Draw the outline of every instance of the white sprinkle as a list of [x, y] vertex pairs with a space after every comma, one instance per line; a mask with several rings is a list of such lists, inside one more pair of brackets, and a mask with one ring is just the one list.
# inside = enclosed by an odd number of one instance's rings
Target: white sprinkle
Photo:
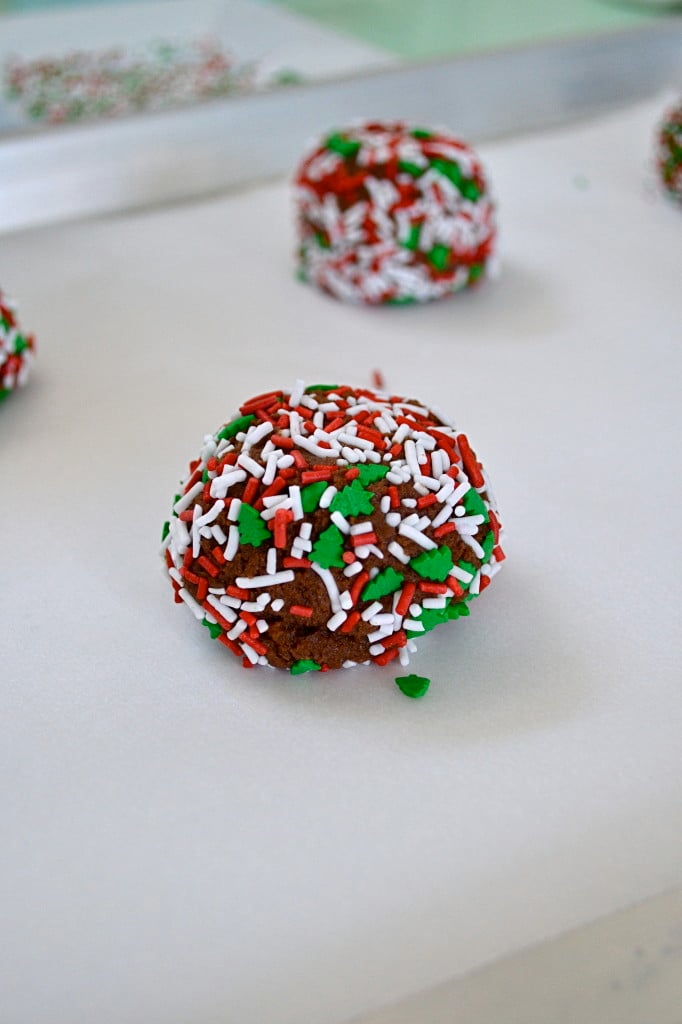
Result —
[[330, 519], [342, 533], [348, 535], [351, 529], [350, 525], [343, 515], [338, 511], [336, 511], [331, 514]]
[[[403, 628], [412, 632], [425, 632], [424, 627], [422, 623], [416, 620], [406, 618], [403, 623]], [[409, 646], [409, 639], [408, 641], [408, 648]], [[417, 648], [413, 648], [413, 650]]]
[[321, 578], [327, 590], [330, 601], [331, 610], [334, 612], [341, 610], [340, 598], [339, 591], [333, 576], [329, 570], [322, 567], [313, 561], [310, 566]]
[[353, 607], [353, 600], [352, 596], [349, 591], [345, 591], [340, 594], [340, 603], [342, 608], [347, 611]]
[[302, 506], [301, 497], [300, 486], [296, 485], [292, 485], [289, 489], [289, 494], [291, 499], [294, 521], [302, 520], [304, 515]]
[[414, 653], [418, 650], [417, 646], [415, 642], [412, 638], [409, 638], [406, 645], [407, 649], [410, 653]]
[[242, 605], [242, 610], [250, 612], [260, 612], [261, 608], [260, 604], [256, 601], [252, 601], [248, 602], [245, 601]]
[[237, 577], [236, 582], [237, 586], [244, 589], [251, 589], [282, 584], [294, 581], [294, 574], [293, 570], [286, 570], [270, 575], [264, 575], [252, 577]]
[[263, 609], [270, 601], [270, 595], [268, 592], [264, 592], [257, 597], [257, 602]]
[[401, 424], [395, 433], [392, 438], [392, 444], [402, 444], [403, 442], [410, 432], [410, 427], [406, 424]]
[[243, 652], [249, 661], [254, 665], [258, 663], [258, 656], [256, 652], [249, 645], [245, 644], [240, 644], [241, 648]]
[[384, 495], [381, 499], [380, 504], [380, 508], [382, 513], [386, 514], [389, 512], [391, 505], [391, 500], [389, 495]]
[[344, 575], [349, 578], [354, 576], [362, 571], [363, 567], [359, 561], [355, 561], [347, 566], [343, 571]]
[[373, 532], [373, 525], [371, 521], [366, 521], [364, 522], [355, 524], [350, 527], [350, 535], [353, 536], [369, 532]]
[[220, 526], [216, 524], [212, 528], [211, 532], [214, 540], [221, 545], [225, 544], [227, 540], [227, 537], [223, 530]]
[[258, 632], [262, 634], [267, 631], [269, 627], [267, 621], [261, 618], [257, 620], [256, 625]]
[[363, 611], [361, 616], [364, 621], [369, 621], [373, 616], [382, 611], [382, 606], [380, 602], [376, 601], [371, 604]]
[[401, 502], [402, 505], [407, 508], [415, 508], [417, 505], [417, 500], [413, 498], [404, 498]]
[[405, 667], [409, 665], [409, 654], [406, 646], [399, 649], [399, 659], [401, 666]]
[[225, 498], [229, 489], [234, 485], [246, 479], [246, 472], [242, 469], [232, 469], [228, 472], [223, 472], [220, 477], [215, 477], [211, 484], [210, 491], [211, 498]]
[[455, 507], [454, 512], [456, 517], [461, 517], [466, 514], [466, 510], [464, 506], [459, 505]]
[[337, 493], [337, 488], [330, 484], [322, 494], [319, 501], [319, 508], [328, 508]]
[[242, 603], [241, 599], [224, 594], [224, 595], [220, 597], [220, 603], [230, 608], [240, 609]]
[[237, 522], [242, 503], [241, 498], [233, 498], [230, 504], [227, 515], [228, 520], [232, 522]]
[[423, 608], [440, 609], [446, 607], [447, 603], [447, 597], [444, 595], [432, 598], [427, 598], [423, 600]]
[[224, 557], [226, 561], [232, 561], [237, 553], [239, 546], [239, 531], [237, 526], [233, 525], [229, 527], [228, 541], [224, 553]]
[[273, 424], [269, 422], [265, 421], [253, 427], [247, 432], [245, 447], [250, 447], [255, 445], [273, 431]]
[[273, 547], [268, 550], [266, 558], [266, 573], [273, 576], [277, 570], [277, 549]]
[[485, 551], [475, 538], [464, 533], [459, 533], [461, 540], [468, 545], [479, 559], [485, 558]]
[[357, 662], [351, 660], [347, 660], [342, 663], [342, 668], [351, 668], [356, 666]]
[[394, 556], [399, 561], [404, 564], [408, 564], [410, 558], [404, 551], [398, 542], [392, 541], [388, 546], [388, 552]]
[[458, 503], [463, 496], [471, 489], [471, 486], [467, 479], [457, 486], [453, 493], [447, 499], [449, 504], [453, 506]]
[[190, 609], [197, 619], [203, 619], [205, 615], [205, 611], [185, 588], [183, 588], [178, 591], [180, 597]]
[[210, 523], [215, 520], [222, 510], [224, 505], [222, 500], [216, 500], [210, 510], [204, 514], [199, 516], [194, 522], [194, 527], [198, 529], [203, 526]]
[[399, 534], [413, 541], [426, 550], [432, 550], [438, 547], [436, 543], [420, 531], [402, 522], [398, 530]]
[[204, 485], [202, 481], [199, 481], [185, 494], [175, 503], [173, 509], [178, 515], [189, 508], [196, 496], [202, 492]]
[[301, 400], [305, 391], [305, 382], [301, 379], [296, 379], [294, 387], [290, 394], [289, 400], [289, 404], [291, 407], [295, 407], [301, 404]]
[[444, 479], [441, 477], [443, 481], [441, 488], [436, 494], [436, 499], [441, 503], [445, 501], [454, 490], [455, 485], [453, 480], [450, 476], [445, 476]]
[[[288, 509], [291, 505], [291, 499], [287, 496], [283, 496], [281, 501], [279, 500], [261, 513], [261, 517], [264, 521], [268, 521], [274, 518], [278, 509]], [[264, 502], [270, 499], [263, 499]]]
[[291, 467], [294, 463], [294, 459], [292, 455], [288, 454], [285, 454], [278, 457], [277, 466], [278, 469], [285, 469]]
[[280, 612], [284, 605], [284, 602], [280, 597], [271, 602], [271, 608], [275, 613]]
[[236, 621], [237, 616], [234, 610], [224, 604], [217, 598], [213, 595], [209, 594], [207, 598], [208, 603], [214, 608], [220, 616], [231, 623]]
[[264, 486], [268, 486], [274, 481], [277, 471], [279, 460], [277, 449], [268, 455], [265, 470], [262, 479], [262, 483]]
[[377, 643], [370, 645], [369, 649], [369, 653], [374, 656], [381, 654], [385, 650], [381, 643]]
[[247, 627], [247, 623], [242, 619], [240, 619], [233, 628], [227, 634], [228, 638], [233, 640], [237, 638]]
[[305, 522], [301, 525], [299, 533], [300, 537], [304, 540], [308, 540], [310, 538], [312, 530], [312, 524], [308, 522]]
[[384, 626], [389, 625], [392, 627], [394, 623], [394, 618], [393, 613], [387, 613], [381, 612], [371, 617], [369, 621], [371, 625], [378, 626]]
[[414, 617], [419, 616], [421, 609], [421, 604], [414, 602], [409, 606], [409, 614]]
[[341, 609], [332, 616], [327, 622], [327, 627], [331, 632], [335, 632], [338, 628], [347, 618], [347, 613]]
[[401, 519], [401, 515], [397, 512], [391, 512], [386, 515], [386, 522], [390, 527], [394, 528], [400, 525]]
[[263, 466], [258, 463], [248, 455], [243, 452], [238, 456], [237, 464], [240, 466], [253, 476], [259, 479], [263, 476], [265, 471]]
[[405, 441], [404, 449], [406, 461], [413, 479], [417, 480], [421, 477], [421, 472], [417, 455], [417, 449], [414, 441], [410, 439]]
[[479, 570], [476, 574], [469, 588], [469, 592], [474, 595], [478, 595], [480, 591], [480, 586], [481, 574]]
[[432, 527], [435, 529], [450, 519], [452, 511], [450, 504], [445, 503], [443, 507], [433, 519], [432, 522]]
[[473, 579], [473, 575], [456, 564], [449, 572], [448, 575], [452, 576], [460, 582], [467, 584]]
[[[368, 553], [363, 555], [363, 558], [367, 558], [369, 554], [373, 554], [376, 557], [383, 560], [383, 552], [375, 545], [372, 544], [356, 549], [356, 553], [361, 550]], [[374, 572], [371, 569], [370, 572]]]

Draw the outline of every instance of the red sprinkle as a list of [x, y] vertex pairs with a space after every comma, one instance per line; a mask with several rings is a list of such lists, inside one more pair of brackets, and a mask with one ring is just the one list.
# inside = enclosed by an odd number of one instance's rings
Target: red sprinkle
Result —
[[406, 633], [402, 630], [396, 632], [382, 641], [385, 650], [388, 650], [392, 648], [401, 648], [407, 645], [407, 638]]
[[395, 485], [391, 485], [388, 489], [388, 493], [390, 497], [390, 506], [393, 510], [400, 507], [400, 499], [398, 490]]
[[242, 657], [243, 652], [237, 643], [229, 638], [223, 633], [218, 636], [218, 640], [236, 655], [239, 657]]
[[330, 467], [323, 467], [321, 468], [316, 468], [302, 472], [301, 477], [302, 484], [308, 484], [317, 482], [330, 480], [333, 475], [334, 470]]
[[484, 485], [484, 480], [479, 465], [469, 444], [468, 439], [465, 434], [458, 434], [457, 440], [461, 454], [464, 468], [472, 485], [477, 488]]
[[349, 551], [344, 551], [342, 555], [343, 561], [348, 565], [353, 563], [356, 561], [356, 557], [354, 553]]
[[426, 508], [436, 503], [437, 499], [435, 494], [431, 493], [430, 494], [422, 496], [417, 499], [417, 508], [421, 509]]
[[456, 525], [452, 522], [447, 522], [433, 530], [433, 534], [434, 538], [439, 539], [444, 536], [456, 530]]
[[209, 575], [213, 578], [217, 577], [219, 574], [219, 568], [213, 564], [207, 556], [201, 555], [197, 560], [200, 565], [204, 568]]
[[358, 547], [365, 546], [371, 544], [378, 544], [377, 535], [373, 532], [366, 532], [364, 533], [351, 535], [350, 540], [351, 544], [354, 549]]
[[285, 557], [283, 560], [283, 567], [286, 569], [298, 569], [296, 568], [305, 569], [310, 568], [311, 562], [305, 558], [301, 558]]
[[349, 591], [354, 605], [357, 603], [361, 592], [364, 588], [365, 584], [370, 580], [369, 572], [363, 571], [356, 576], [353, 584]]
[[455, 594], [456, 597], [460, 598], [464, 595], [464, 591], [456, 579], [452, 576], [447, 576], [447, 585], [451, 591]]
[[275, 548], [280, 549], [286, 548], [287, 542], [287, 524], [293, 520], [293, 514], [290, 510], [284, 509], [278, 509], [275, 514], [274, 521], [274, 544]]
[[395, 658], [398, 657], [399, 652], [398, 648], [393, 648], [384, 651], [383, 653], [374, 657], [373, 659], [375, 663], [383, 666], [387, 664]]
[[359, 469], [356, 467], [352, 467], [346, 471], [345, 476], [347, 480], [351, 481], [359, 477], [360, 473]]
[[440, 595], [446, 594], [448, 589], [447, 584], [431, 582], [420, 581], [419, 586], [420, 590], [424, 593]]
[[293, 605], [289, 608], [290, 614], [302, 617], [309, 618], [313, 615], [313, 609], [307, 606]]
[[252, 505], [257, 494], [260, 486], [258, 479], [254, 477], [251, 477], [246, 484], [242, 497], [242, 501], [247, 504]]
[[264, 408], [271, 404], [273, 400], [279, 396], [280, 391], [272, 391], [251, 398], [240, 407], [240, 412], [244, 415], [254, 412], [260, 408]]
[[208, 591], [208, 582], [205, 578], [201, 578], [197, 587], [196, 595], [196, 599], [200, 604], [206, 598]]
[[249, 591], [245, 589], [239, 587], [235, 585], [230, 585], [226, 587], [226, 593], [230, 596], [243, 600], [247, 599], [249, 596]]
[[404, 617], [406, 614], [412, 601], [416, 588], [416, 584], [411, 582], [403, 585], [395, 610], [399, 616]]
[[349, 634], [361, 618], [361, 612], [354, 610], [349, 613], [347, 618], [340, 628], [340, 633]]

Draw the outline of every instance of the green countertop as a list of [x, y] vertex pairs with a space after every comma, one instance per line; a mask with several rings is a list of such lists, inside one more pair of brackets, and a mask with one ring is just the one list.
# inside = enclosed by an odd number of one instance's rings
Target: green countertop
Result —
[[631, 27], [649, 22], [661, 15], [650, 7], [631, 6], [611, 0], [472, 0], [273, 0], [281, 6], [367, 42], [409, 59], [419, 59], [485, 50], [532, 42]]

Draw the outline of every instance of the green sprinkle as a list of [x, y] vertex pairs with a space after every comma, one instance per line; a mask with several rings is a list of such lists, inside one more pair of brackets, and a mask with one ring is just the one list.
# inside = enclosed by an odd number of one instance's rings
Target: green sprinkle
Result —
[[208, 470], [206, 469], [205, 468], [202, 474], [202, 482], [204, 483], [208, 482], [209, 478]]
[[15, 338], [15, 352], [19, 354], [24, 351], [28, 347], [28, 343], [23, 335], [18, 334]]
[[319, 671], [321, 667], [319, 664], [312, 660], [299, 660], [290, 667], [290, 673], [293, 675], [301, 674], [312, 671]]
[[361, 481], [362, 485], [366, 485], [384, 478], [390, 470], [388, 466], [374, 463], [366, 463], [358, 467], [359, 471], [359, 475], [358, 479]]
[[419, 139], [427, 140], [433, 137], [433, 133], [426, 129], [418, 128], [414, 128], [411, 133], [414, 138]]
[[0, 389], [0, 401], [1, 401], [7, 398], [11, 392], [11, 389], [5, 389]]
[[429, 678], [420, 676], [413, 674], [395, 678], [395, 682], [403, 694], [408, 697], [415, 699], [423, 697], [427, 692], [431, 682]]
[[272, 534], [256, 509], [243, 502], [240, 507], [237, 521], [240, 543], [258, 547], [265, 541], [271, 539]]
[[394, 592], [400, 588], [404, 580], [404, 576], [390, 567], [388, 567], [380, 572], [366, 585], [361, 594], [361, 600], [374, 601]]
[[209, 631], [211, 638], [215, 639], [219, 637], [223, 631], [221, 627], [218, 623], [212, 623], [206, 618], [202, 618], [202, 625], [206, 627]]
[[315, 384], [309, 386], [305, 388], [305, 394], [319, 391], [324, 392], [336, 390], [339, 386], [338, 384]]
[[331, 248], [331, 244], [327, 236], [321, 231], [316, 231], [315, 236], [318, 245], [322, 248], [327, 249]]
[[326, 139], [325, 144], [326, 148], [333, 152], [337, 153], [345, 158], [352, 158], [356, 156], [361, 147], [361, 143], [356, 140], [352, 140], [339, 133], [334, 133]]
[[170, 522], [166, 521], [163, 525], [162, 530], [161, 541], [163, 542], [169, 534], [170, 530]]
[[421, 224], [412, 224], [410, 226], [408, 235], [406, 239], [401, 242], [402, 246], [412, 251], [416, 250], [418, 247], [421, 230]]
[[463, 184], [465, 180], [457, 163], [440, 158], [431, 158], [430, 163], [431, 167], [446, 178], [461, 192]]
[[345, 568], [345, 563], [342, 556], [344, 540], [342, 532], [332, 523], [327, 529], [320, 534], [312, 548], [310, 559], [324, 568], [328, 569], [332, 567]]
[[216, 440], [221, 440], [231, 438], [238, 433], [247, 429], [248, 427], [256, 418], [254, 414], [247, 414], [225, 425], [221, 429], [216, 435]]
[[450, 259], [451, 251], [446, 245], [438, 244], [432, 248], [428, 254], [428, 259], [435, 268], [441, 271], [445, 270]]
[[418, 166], [418, 165], [408, 161], [398, 161], [398, 169], [415, 177], [421, 176], [424, 172], [425, 168]]
[[451, 602], [441, 609], [422, 609], [417, 619], [423, 627], [423, 632], [418, 631], [406, 630], [408, 638], [417, 637], [432, 630], [437, 626], [445, 623], [451, 620], [455, 620], [462, 616], [468, 616], [470, 611], [467, 605], [463, 600], [458, 602]]
[[462, 503], [469, 515], [484, 515], [484, 522], [489, 522], [489, 517], [488, 512], [484, 502], [479, 493], [472, 486], [469, 491], [462, 497]]
[[484, 263], [478, 263], [470, 265], [468, 276], [468, 283], [471, 284], [475, 283], [483, 274], [484, 270]]
[[364, 488], [357, 477], [352, 482], [336, 494], [330, 506], [331, 512], [339, 511], [346, 517], [350, 516], [371, 515], [373, 511], [372, 498], [372, 493]]
[[301, 489], [301, 500], [304, 513], [308, 514], [317, 509], [321, 497], [328, 485], [326, 481], [320, 481], [309, 485]]
[[452, 554], [449, 548], [444, 545], [434, 549], [423, 552], [410, 560], [409, 566], [421, 576], [432, 581], [444, 582], [453, 566]]
[[416, 304], [417, 301], [415, 297], [408, 295], [403, 296], [398, 296], [388, 299], [386, 303], [388, 305], [393, 305], [400, 306], [407, 305]]
[[490, 560], [495, 543], [494, 533], [491, 529], [486, 535], [480, 543], [485, 553], [483, 561], [485, 564]]

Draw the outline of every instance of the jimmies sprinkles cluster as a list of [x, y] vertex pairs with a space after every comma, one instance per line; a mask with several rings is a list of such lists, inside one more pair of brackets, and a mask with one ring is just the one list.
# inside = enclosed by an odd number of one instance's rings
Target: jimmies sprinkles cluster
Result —
[[330, 134], [300, 165], [295, 181], [299, 242], [299, 276], [338, 298], [357, 303], [379, 304], [384, 303], [403, 304], [440, 298], [479, 282], [490, 270], [496, 232], [494, 208], [480, 161], [469, 145], [442, 132], [410, 127], [403, 123], [369, 123]]
[[682, 101], [677, 106], [671, 109], [659, 129], [658, 138], [657, 160], [660, 176], [664, 186], [673, 198], [682, 201]]
[[0, 401], [5, 398], [17, 387], [25, 385], [32, 366], [35, 348], [35, 340], [33, 335], [25, 333], [20, 329], [16, 315], [16, 310], [12, 302], [0, 290]]
[[[488, 586], [505, 556], [500, 545], [500, 525], [487, 476], [465, 437], [442, 415], [413, 400], [373, 390], [298, 382], [291, 393], [274, 390], [247, 400], [233, 420], [206, 437], [173, 504], [172, 516], [163, 529], [162, 552], [177, 602], [185, 604], [211, 635], [247, 666], [272, 665], [295, 674], [368, 664], [407, 666], [417, 638], [440, 624], [469, 614], [469, 602]], [[421, 696], [429, 680], [409, 675], [396, 680], [405, 694]]]

